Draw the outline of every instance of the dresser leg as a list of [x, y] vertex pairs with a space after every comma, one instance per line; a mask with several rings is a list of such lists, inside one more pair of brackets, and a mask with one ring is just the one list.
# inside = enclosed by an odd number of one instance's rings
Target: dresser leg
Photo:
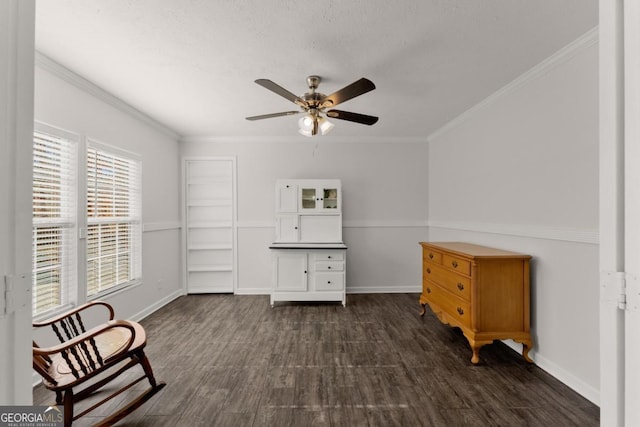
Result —
[[530, 363], [534, 363], [533, 361], [528, 355], [529, 352], [531, 347], [531, 343], [523, 343], [523, 346], [522, 355], [525, 360]]
[[479, 354], [481, 347], [488, 344], [490, 344], [494, 341], [476, 341], [471, 339], [465, 335], [469, 343], [472, 350], [472, 354], [471, 363], [475, 365], [479, 363], [480, 359]]
[[426, 311], [426, 304], [424, 304], [420, 303], [421, 308], [420, 309], [419, 315], [422, 317], [423, 317]]
[[479, 356], [480, 346], [478, 347], [472, 347], [472, 354], [471, 363], [475, 365], [476, 364], [478, 364], [480, 360]]

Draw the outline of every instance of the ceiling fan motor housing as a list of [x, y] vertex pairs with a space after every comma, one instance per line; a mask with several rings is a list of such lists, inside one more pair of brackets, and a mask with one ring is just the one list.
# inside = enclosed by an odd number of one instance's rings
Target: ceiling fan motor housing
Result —
[[308, 87], [313, 91], [318, 87], [321, 80], [321, 77], [320, 77], [316, 75], [310, 75], [312, 76], [308, 76], [306, 80], [307, 82]]

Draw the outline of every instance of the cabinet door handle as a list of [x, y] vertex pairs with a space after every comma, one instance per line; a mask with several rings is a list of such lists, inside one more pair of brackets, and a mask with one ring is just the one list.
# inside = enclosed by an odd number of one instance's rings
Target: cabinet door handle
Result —
[[463, 289], [464, 291], [464, 285], [462, 283], [458, 282], [457, 284], [457, 288], [462, 291]]
[[431, 293], [431, 289], [429, 288], [425, 289], [427, 290], [427, 293]]
[[458, 264], [455, 260], [451, 262], [451, 265], [455, 268], [457, 268]]
[[429, 253], [429, 255], [428, 255], [430, 259], [433, 259], [434, 257], [433, 253]]
[[330, 270], [331, 268], [331, 266], [326, 267]]
[[307, 274], [307, 270], [304, 270], [304, 274]]
[[459, 315], [463, 315], [464, 314], [464, 310], [460, 307], [457, 307], [457, 311]]
[[429, 275], [431, 272], [430, 268], [427, 268], [426, 271]]
[[331, 281], [327, 281], [328, 284], [331, 284]]
[[290, 188], [290, 186], [288, 185], [286, 185], [286, 188]]
[[331, 256], [330, 255], [326, 258], [331, 259]]

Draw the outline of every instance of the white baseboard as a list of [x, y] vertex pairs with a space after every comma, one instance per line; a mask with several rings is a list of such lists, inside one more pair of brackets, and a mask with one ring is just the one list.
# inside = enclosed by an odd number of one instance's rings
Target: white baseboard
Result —
[[[382, 293], [421, 293], [421, 286], [410, 286], [386, 287], [347, 287], [346, 292], [348, 294]], [[243, 288], [241, 289], [236, 289], [234, 293], [236, 295], [270, 295], [271, 290], [267, 288]]]
[[137, 322], [143, 319], [184, 294], [182, 289], [179, 289], [151, 305], [139, 312], [130, 317], [129, 319]]
[[[529, 356], [535, 363], [539, 367], [594, 404], [599, 406], [600, 402], [600, 393], [598, 389], [586, 383], [579, 378], [572, 374], [533, 350], [531, 350]], [[504, 340], [503, 342], [509, 347], [521, 355], [522, 352], [522, 344], [509, 340]]]
[[419, 293], [422, 291], [421, 286], [409, 285], [404, 286], [378, 287], [352, 287], [348, 286], [346, 290], [346, 294], [356, 294], [379, 293]]

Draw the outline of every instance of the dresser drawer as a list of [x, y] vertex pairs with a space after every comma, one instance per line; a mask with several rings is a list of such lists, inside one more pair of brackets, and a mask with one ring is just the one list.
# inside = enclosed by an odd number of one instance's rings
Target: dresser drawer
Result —
[[441, 264], [442, 262], [442, 253], [429, 249], [424, 249], [423, 252], [423, 260], [437, 264]]
[[445, 253], [442, 258], [442, 264], [446, 267], [465, 275], [470, 275], [471, 271], [471, 264], [469, 260], [456, 257]]
[[326, 253], [322, 252], [324, 253], [318, 253], [314, 254], [314, 257], [316, 261], [344, 261], [344, 254], [341, 252], [332, 252]]
[[343, 271], [344, 269], [344, 262], [326, 262], [322, 261], [324, 262], [316, 262], [315, 265], [315, 271]]
[[430, 263], [425, 263], [424, 276], [427, 279], [450, 291], [451, 293], [460, 297], [467, 301], [470, 301], [471, 290], [471, 280], [470, 278], [445, 269], [441, 266]]
[[454, 295], [453, 295], [444, 289], [433, 283], [428, 281], [423, 281], [423, 293], [429, 303], [433, 302], [434, 306], [439, 308], [445, 312], [452, 318], [457, 320], [464, 326], [471, 327], [471, 307], [469, 303]]
[[315, 273], [315, 281], [314, 285], [316, 290], [344, 290], [344, 274], [336, 273], [323, 272]]

